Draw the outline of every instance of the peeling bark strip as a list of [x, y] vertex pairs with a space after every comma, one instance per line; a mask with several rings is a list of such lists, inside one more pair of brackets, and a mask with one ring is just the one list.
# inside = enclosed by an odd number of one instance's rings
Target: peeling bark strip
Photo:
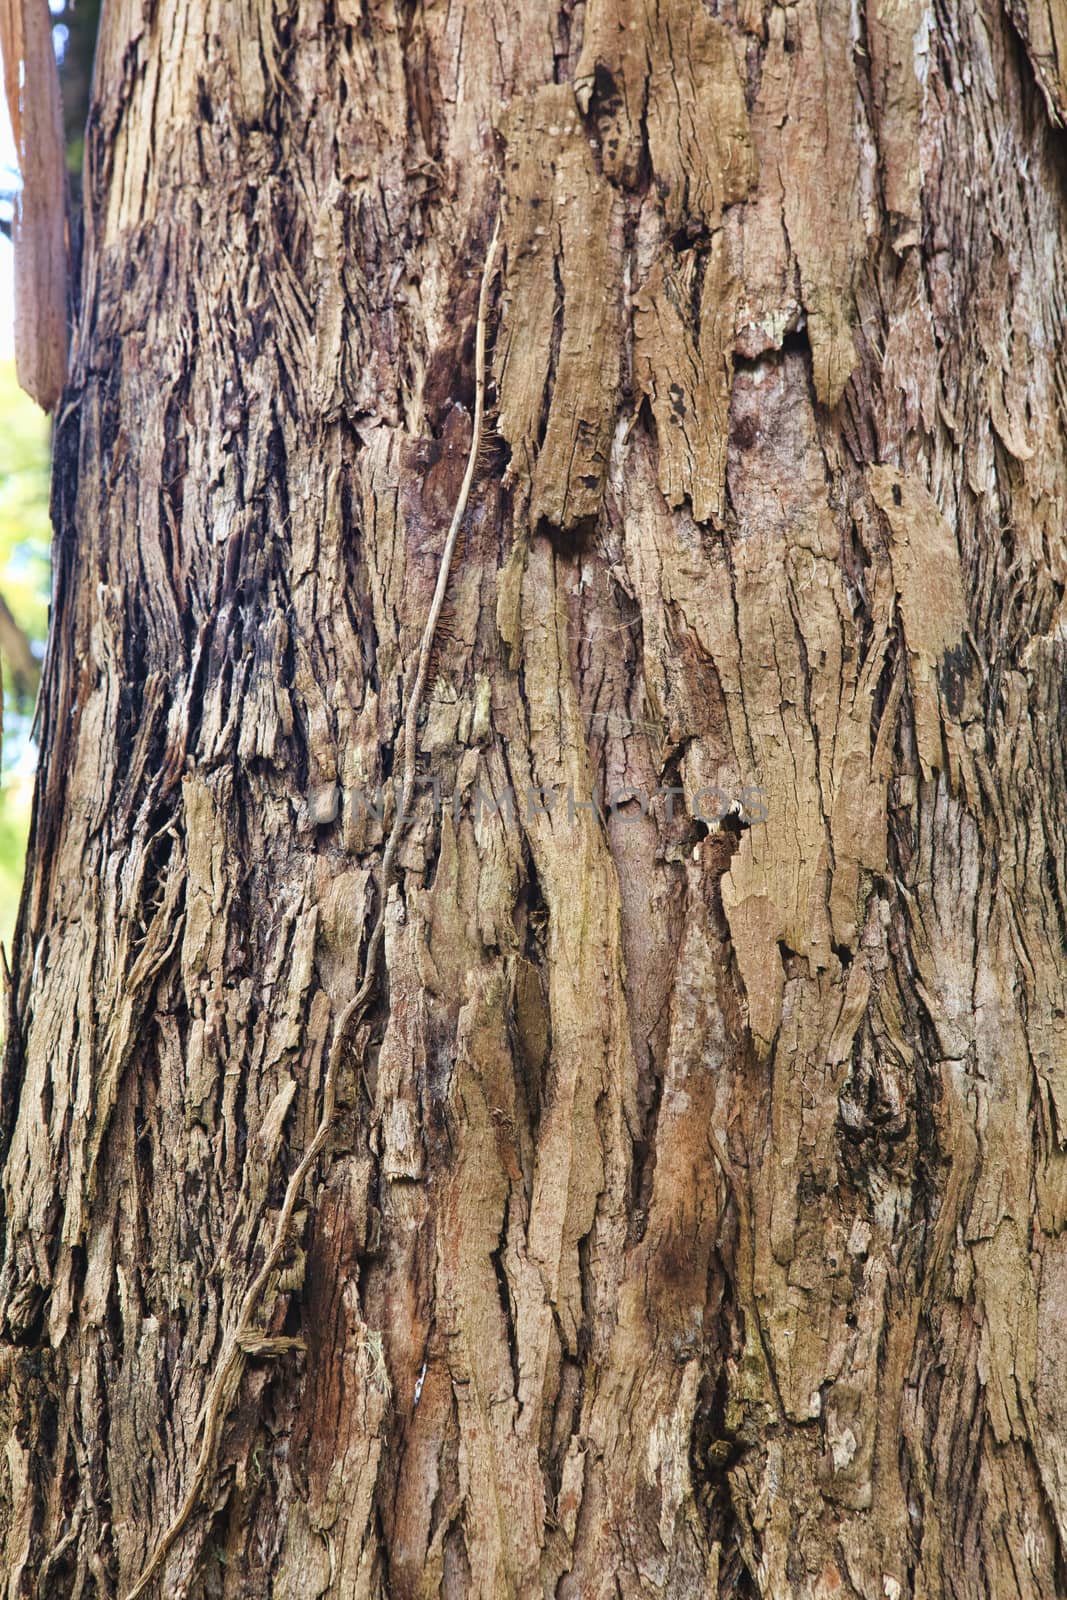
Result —
[[931, 780], [937, 770], [946, 770], [959, 782], [961, 760], [967, 761], [961, 725], [977, 723], [977, 701], [971, 685], [977, 674], [967, 639], [969, 629], [956, 539], [925, 486], [887, 467], [875, 467], [868, 474], [871, 491], [891, 528], [890, 555], [908, 661], [908, 674], [916, 747], [924, 778]]
[[58, 71], [52, 43], [51, 20], [47, 0], [0, 0], [0, 40], [5, 94], [21, 179], [13, 223], [16, 369], [20, 386], [47, 412], [60, 400], [67, 367], [67, 268], [65, 148]]
[[500, 343], [500, 432], [513, 448], [513, 473], [531, 488], [531, 519], [568, 532], [597, 515], [600, 507], [619, 382], [621, 327], [618, 305], [622, 267], [621, 211], [609, 185], [598, 175], [569, 84], [549, 85], [509, 108], [501, 125], [506, 144], [505, 242], [508, 264], [506, 316]]
[[668, 249], [657, 261], [634, 301], [635, 375], [653, 410], [659, 448], [659, 485], [667, 502], [675, 508], [689, 502], [696, 520], [722, 526], [734, 339], [740, 284], [732, 273], [725, 236], [716, 232], [706, 255], [690, 249], [677, 258]]
[[668, 230], [699, 232], [717, 227], [724, 206], [744, 198], [757, 174], [744, 91], [730, 29], [684, 0], [591, 0], [586, 17], [583, 43], [575, 73], [574, 90], [583, 113], [593, 109], [600, 134], [604, 172], [628, 187], [639, 183], [645, 162], [651, 163], [652, 179]]
[[[56, 598], [42, 697], [43, 754], [2, 1084], [3, 1248], [0, 1276], [0, 1527], [6, 1600], [128, 1596], [237, 1600], [797, 1596], [804, 1600], [1054, 1600], [1067, 1562], [1067, 986], [1065, 281], [1067, 207], [1054, 109], [1055, 6], [963, 7], [604, 0], [564, 4], [238, 8], [225, 29], [195, 0], [149, 10], [105, 7], [87, 146], [87, 245], [73, 371], [55, 448]], [[483, 265], [497, 210], [502, 248], [489, 384], [500, 433], [478, 452], [478, 324]], [[701, 824], [676, 797], [760, 788], [767, 816]], [[631, 790], [630, 807], [549, 803]], [[460, 504], [447, 595], [425, 643]]]
[[1067, 7], [1062, 0], [1008, 0], [1008, 10], [1022, 37], [1038, 83], [1044, 95], [1050, 116], [1057, 126], [1062, 126], [1067, 119]]

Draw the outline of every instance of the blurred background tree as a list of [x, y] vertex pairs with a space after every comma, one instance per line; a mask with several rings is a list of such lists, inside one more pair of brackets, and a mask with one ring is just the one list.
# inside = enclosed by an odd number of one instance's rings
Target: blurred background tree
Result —
[[[9, 268], [0, 273], [0, 316], [7, 325], [0, 331], [0, 647], [3, 688], [3, 742], [0, 757], [0, 945], [10, 946], [18, 907], [30, 811], [34, 767], [33, 710], [47, 624], [49, 584], [49, 493], [50, 421], [18, 387], [10, 351], [13, 312]], [[81, 180], [84, 133], [100, 5], [98, 0], [78, 0], [73, 4], [51, 2], [54, 44], [60, 68], [66, 140], [72, 276], [77, 279], [81, 239]], [[9, 234], [19, 175], [5, 160], [0, 177], [0, 234]], [[0, 250], [9, 251], [11, 246], [0, 238]]]
[[0, 654], [3, 676], [3, 739], [0, 793], [0, 940], [7, 948], [13, 932], [21, 882], [34, 764], [32, 729], [34, 699], [47, 622], [50, 532], [48, 506], [50, 422], [18, 387], [13, 358], [0, 363]]

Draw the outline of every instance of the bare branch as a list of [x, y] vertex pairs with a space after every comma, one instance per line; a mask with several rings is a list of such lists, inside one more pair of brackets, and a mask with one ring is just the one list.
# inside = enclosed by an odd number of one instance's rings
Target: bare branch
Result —
[[8, 665], [14, 686], [20, 694], [31, 696], [35, 694], [39, 675], [39, 666], [27, 634], [18, 624], [4, 598], [0, 592], [0, 650]]

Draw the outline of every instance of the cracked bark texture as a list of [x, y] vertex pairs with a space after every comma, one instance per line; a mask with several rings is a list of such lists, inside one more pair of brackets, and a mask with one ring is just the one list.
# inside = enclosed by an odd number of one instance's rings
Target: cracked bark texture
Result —
[[[3, 1084], [3, 1261], [0, 1279], [0, 1520], [4, 1599], [123, 1596], [190, 1482], [203, 1390], [313, 1128], [335, 1019], [359, 984], [385, 827], [358, 796], [390, 781], [405, 688], [470, 438], [472, 343], [481, 264], [499, 207], [504, 264], [493, 308], [496, 435], [471, 500], [420, 737], [420, 766], [456, 807], [421, 794], [390, 900], [380, 996], [348, 1051], [337, 1124], [260, 1323], [304, 1347], [253, 1350], [230, 1409], [212, 1490], [172, 1552], [156, 1591], [195, 1600], [415, 1597], [1055, 1597], [1067, 1585], [1067, 997], [1065, 991], [1065, 180], [1061, 0], [718, 0], [420, 0], [106, 1], [87, 144], [86, 247], [70, 374], [55, 433], [56, 578], [31, 859], [14, 960]], [[525, 791], [701, 790], [763, 787], [765, 823], [709, 833], [674, 795], [616, 810], [529, 808]]]

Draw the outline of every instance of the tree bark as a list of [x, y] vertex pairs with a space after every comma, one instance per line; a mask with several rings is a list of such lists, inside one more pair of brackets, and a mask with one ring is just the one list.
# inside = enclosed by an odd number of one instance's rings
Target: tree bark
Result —
[[[206, 1397], [321, 1113], [329, 1052], [340, 1051], [339, 1108], [228, 1389], [203, 1489], [150, 1591], [197, 1600], [318, 1597], [1050, 1597], [1067, 1593], [1067, 997], [1065, 993], [1065, 187], [1061, 3], [627, 0], [142, 6], [107, 0], [87, 140], [85, 259], [70, 376], [55, 431], [55, 603], [42, 697], [42, 756], [3, 1067], [4, 1251], [0, 1285], [0, 1523], [7, 1599], [129, 1595], [194, 1483]], [[390, 891], [373, 1004], [345, 1037], [338, 1022], [364, 977], [406, 695], [472, 433], [475, 311], [497, 212], [503, 265], [490, 284], [494, 426], [465, 521], [419, 733], [420, 792]]]

